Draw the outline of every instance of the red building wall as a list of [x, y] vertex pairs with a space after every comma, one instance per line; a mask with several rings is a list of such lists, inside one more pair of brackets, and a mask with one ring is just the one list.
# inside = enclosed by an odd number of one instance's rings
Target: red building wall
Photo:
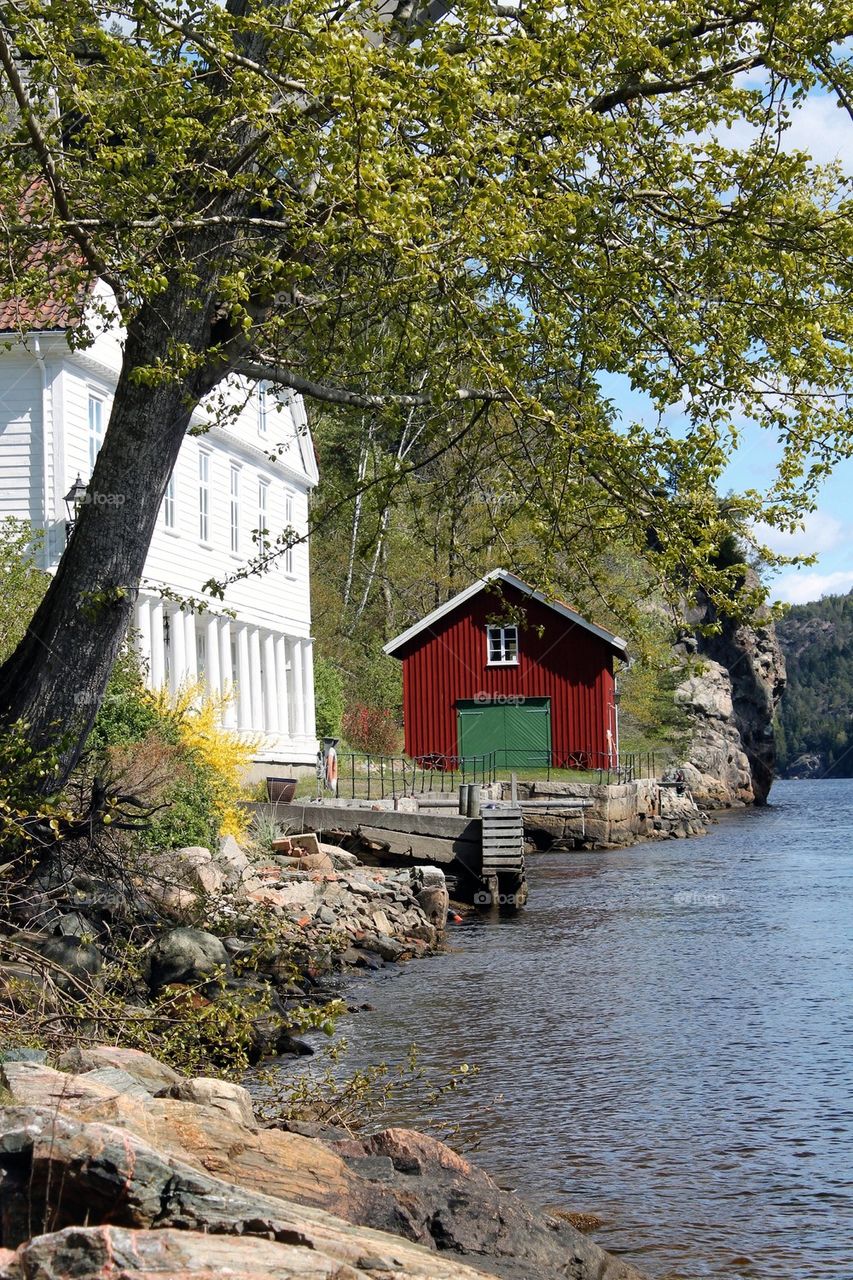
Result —
[[613, 728], [613, 652], [606, 642], [549, 608], [504, 585], [503, 596], [510, 605], [523, 605], [528, 625], [519, 627], [519, 664], [511, 666], [487, 666], [486, 627], [499, 616], [501, 605], [493, 593], [484, 590], [416, 637], [402, 650], [405, 739], [406, 753], [412, 757], [434, 754], [457, 755], [457, 700], [497, 695], [550, 697], [552, 746], [556, 767], [569, 756], [587, 753], [596, 764], [608, 753], [607, 727]]

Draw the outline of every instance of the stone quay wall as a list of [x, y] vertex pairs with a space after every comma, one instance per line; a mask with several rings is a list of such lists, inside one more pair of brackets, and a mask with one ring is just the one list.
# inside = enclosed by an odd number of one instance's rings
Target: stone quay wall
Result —
[[[566, 781], [539, 781], [516, 784], [519, 801], [549, 802], [549, 808], [527, 808], [524, 812], [525, 834], [538, 848], [616, 848], [649, 839], [682, 838], [705, 833], [705, 819], [689, 792], [679, 795], [675, 787], [664, 785], [653, 779], [641, 779], [628, 783], [603, 785]], [[502, 793], [494, 798], [510, 799], [510, 783], [498, 784]], [[585, 802], [583, 809], [572, 808], [572, 800]]]

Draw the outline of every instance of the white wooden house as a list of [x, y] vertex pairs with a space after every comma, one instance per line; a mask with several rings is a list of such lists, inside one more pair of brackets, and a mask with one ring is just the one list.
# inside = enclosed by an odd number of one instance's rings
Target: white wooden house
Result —
[[[212, 691], [232, 694], [223, 718], [226, 726], [259, 742], [258, 761], [303, 765], [315, 761], [316, 739], [307, 542], [297, 542], [265, 573], [229, 586], [223, 602], [202, 613], [185, 610], [162, 594], [163, 587], [183, 598], [201, 596], [204, 582], [224, 579], [258, 552], [253, 534], [266, 527], [272, 540], [288, 526], [301, 536], [307, 530], [309, 493], [319, 478], [302, 397], [276, 393], [268, 386], [233, 380], [218, 404], [212, 399], [195, 413], [161, 508], [135, 606], [135, 639], [145, 660], [151, 686], [175, 688], [201, 677]], [[0, 303], [0, 517], [17, 516], [44, 533], [43, 562], [47, 570], [56, 567], [65, 542], [68, 513], [64, 499], [78, 477], [87, 483], [106, 429], [121, 359], [121, 332], [108, 327], [86, 349], [71, 350], [63, 320], [48, 304], [33, 316], [13, 303]]]

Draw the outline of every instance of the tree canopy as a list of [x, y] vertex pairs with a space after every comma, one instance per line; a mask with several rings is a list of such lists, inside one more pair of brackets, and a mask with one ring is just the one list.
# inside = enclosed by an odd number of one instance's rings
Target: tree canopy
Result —
[[[366, 435], [382, 444], [379, 467], [355, 468], [354, 485], [390, 493], [468, 439], [485, 440], [504, 462], [504, 491], [517, 481], [536, 506], [527, 532], [545, 553], [559, 541], [566, 511], [587, 510], [676, 579], [723, 595], [738, 574], [713, 560], [723, 529], [715, 488], [745, 418], [765, 426], [784, 447], [773, 490], [740, 499], [741, 513], [788, 524], [810, 505], [823, 474], [853, 446], [850, 426], [853, 233], [848, 180], [782, 145], [791, 114], [809, 91], [833, 93], [846, 116], [853, 114], [853, 72], [844, 43], [853, 31], [849, 2], [612, 0], [430, 3], [308, 0], [126, 0], [1, 0], [0, 63], [12, 109], [0, 141], [0, 232], [9, 273], [4, 291], [37, 305], [49, 294], [81, 315], [88, 285], [96, 276], [109, 284], [128, 337], [124, 367], [99, 468], [134, 472], [128, 433], [150, 438], [135, 397], [141, 388], [189, 409], [232, 372], [264, 377], [337, 413], [344, 454], [357, 460]], [[40, 621], [47, 645], [58, 602], [84, 588], [83, 559], [103, 558], [98, 583], [110, 585], [111, 544], [128, 537], [133, 507], [86, 511]], [[609, 374], [619, 374], [650, 398], [652, 422], [621, 422], [605, 390]], [[156, 468], [126, 476], [158, 504], [167, 478]], [[553, 565], [531, 553], [544, 587]], [[675, 405], [681, 416], [676, 432], [662, 418]], [[175, 409], [175, 451], [186, 424]], [[124, 579], [139, 558], [122, 559]]]

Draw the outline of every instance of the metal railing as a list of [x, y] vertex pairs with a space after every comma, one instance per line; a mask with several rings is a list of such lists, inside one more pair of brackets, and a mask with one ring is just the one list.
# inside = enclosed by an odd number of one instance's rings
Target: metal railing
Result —
[[461, 783], [487, 783], [497, 780], [497, 767], [495, 753], [462, 757], [434, 754], [412, 759], [404, 756], [387, 756], [343, 752], [338, 757], [338, 796], [374, 800], [436, 792], [455, 792]]
[[431, 754], [415, 758], [344, 752], [338, 756], [338, 796], [354, 799], [378, 800], [429, 793], [456, 793], [461, 783], [486, 783], [508, 780], [513, 772], [523, 781], [543, 775], [549, 782], [555, 773], [570, 772], [590, 775], [587, 780], [598, 784], [623, 783], [643, 778], [658, 777], [664, 766], [663, 757], [652, 751], [626, 753], [618, 759], [609, 754], [586, 751], [557, 754], [549, 750], [501, 749], [482, 755], [464, 756]]

